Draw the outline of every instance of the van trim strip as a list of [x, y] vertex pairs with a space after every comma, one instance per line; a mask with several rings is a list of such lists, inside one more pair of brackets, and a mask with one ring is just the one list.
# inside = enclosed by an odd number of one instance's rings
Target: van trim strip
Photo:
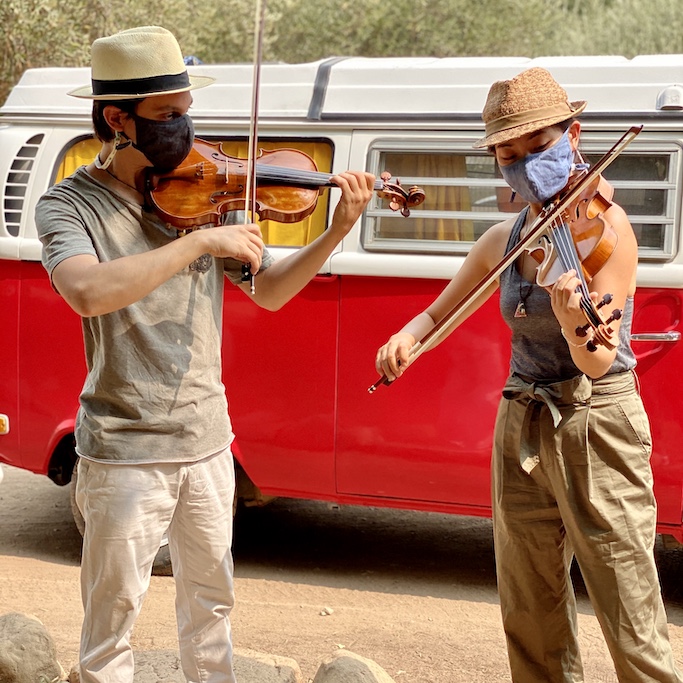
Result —
[[670, 332], [658, 333], [639, 333], [631, 334], [631, 341], [645, 341], [668, 342], [678, 342], [681, 338], [681, 333], [677, 331], [668, 331]]
[[307, 119], [312, 120], [322, 120], [322, 111], [324, 104], [331, 74], [332, 67], [336, 64], [349, 58], [347, 57], [333, 57], [322, 62], [318, 68], [316, 75], [311, 99], [307, 115]]

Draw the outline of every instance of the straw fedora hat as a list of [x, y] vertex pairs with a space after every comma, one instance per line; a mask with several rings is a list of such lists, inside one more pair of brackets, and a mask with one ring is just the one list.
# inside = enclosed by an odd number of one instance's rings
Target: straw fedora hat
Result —
[[156, 95], [179, 93], [206, 86], [216, 80], [210, 77], [188, 75], [179, 45], [173, 34], [163, 28], [155, 26], [145, 26], [122, 31], [111, 36], [97, 39], [92, 45], [91, 56], [92, 84], [73, 90], [67, 94], [76, 97], [97, 100], [117, 100], [143, 98]]
[[482, 115], [485, 126], [486, 136], [475, 143], [474, 148], [490, 147], [519, 137], [574, 117], [581, 113], [586, 107], [586, 101], [569, 102], [566, 91], [558, 84], [547, 70], [539, 67], [534, 67], [509, 80], [495, 82], [490, 89]]

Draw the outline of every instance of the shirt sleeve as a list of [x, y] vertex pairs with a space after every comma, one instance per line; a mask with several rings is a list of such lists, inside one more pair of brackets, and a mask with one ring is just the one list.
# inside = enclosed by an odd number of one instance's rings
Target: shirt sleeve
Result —
[[[224, 261], [224, 272], [229, 281], [233, 284], [238, 285], [242, 283], [241, 274], [242, 276], [242, 263], [232, 258], [226, 258]], [[264, 248], [262, 258], [261, 265], [258, 272], [264, 271], [274, 263], [274, 258], [266, 248]]]
[[97, 256], [97, 252], [90, 236], [87, 231], [83, 220], [75, 206], [64, 198], [48, 194], [43, 196], [37, 203], [35, 214], [35, 219], [38, 236], [42, 245], [42, 262], [50, 277], [51, 282], [54, 268], [65, 259], [75, 256], [85, 254]]
[[[225, 275], [232, 284], [239, 285], [242, 283], [242, 263], [232, 258], [226, 258], [224, 261], [224, 271]], [[244, 223], [246, 219], [246, 215], [244, 211], [230, 211], [225, 214], [223, 218], [223, 224], [240, 224]], [[274, 258], [264, 247], [261, 264], [258, 273], [264, 271], [274, 263]]]

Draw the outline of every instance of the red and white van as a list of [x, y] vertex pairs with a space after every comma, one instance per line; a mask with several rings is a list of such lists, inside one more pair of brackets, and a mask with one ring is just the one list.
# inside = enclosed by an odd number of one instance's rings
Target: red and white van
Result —
[[[378, 196], [305, 291], [276, 314], [259, 309], [240, 291], [226, 282], [224, 341], [224, 378], [236, 434], [235, 455], [240, 467], [239, 495], [252, 502], [280, 496], [481, 516], [490, 514], [489, 463], [495, 412], [508, 367], [508, 333], [492, 299], [435, 351], [424, 355], [401, 380], [370, 395], [366, 389], [375, 381], [374, 354], [381, 343], [436, 296], [460, 266], [471, 244], [490, 226], [516, 210], [489, 154], [471, 148], [484, 132], [480, 115], [490, 84], [536, 65], [547, 67], [575, 100], [589, 100], [583, 121], [582, 151], [590, 160], [599, 158], [631, 125], [644, 124], [643, 131], [605, 173], [631, 219], [641, 247], [633, 336], [644, 400], [652, 422], [659, 531], [683, 540], [683, 343], [683, 233], [680, 214], [683, 191], [683, 85], [683, 55], [641, 57], [402, 59], [334, 59], [308, 64], [263, 66], [259, 129], [261, 148], [294, 147], [313, 155], [320, 171], [339, 172], [347, 169], [388, 170], [406, 186], [422, 186], [427, 200], [406, 218], [392, 213]], [[89, 69], [40, 69], [27, 71], [0, 111], [0, 358], [0, 461], [46, 475], [61, 486], [70, 482], [74, 463], [73, 427], [85, 369], [79, 317], [52, 291], [42, 265], [33, 217], [35, 204], [49, 186], [95, 155], [98, 147], [91, 138], [90, 103], [66, 96], [68, 90], [89, 81]], [[195, 92], [191, 112], [198, 137], [223, 142], [226, 153], [245, 157], [252, 80], [251, 66], [204, 65], [193, 70], [217, 78], [215, 85]], [[334, 189], [323, 193], [313, 216], [296, 225], [262, 224], [266, 240], [276, 259], [293, 251], [323, 230], [339, 193]]]

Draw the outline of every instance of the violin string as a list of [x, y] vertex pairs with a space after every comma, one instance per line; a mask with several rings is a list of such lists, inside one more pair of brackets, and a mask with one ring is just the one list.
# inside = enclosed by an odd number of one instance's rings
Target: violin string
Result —
[[[335, 186], [330, 181], [334, 174], [284, 167], [280, 167], [268, 164], [256, 164], [256, 165], [258, 177], [262, 179], [286, 183], [293, 183], [317, 188], [324, 186]], [[384, 183], [380, 180], [375, 180], [374, 190], [383, 189]]]
[[556, 245], [559, 257], [565, 271], [572, 269], [575, 270], [580, 281], [577, 291], [581, 292], [581, 300], [580, 305], [589, 322], [594, 326], [600, 325], [601, 321], [595, 312], [584, 275], [569, 228], [566, 223], [559, 221], [554, 227], [555, 231]]
[[321, 172], [308, 171], [257, 163], [256, 165], [258, 178], [263, 179], [286, 183], [286, 182], [304, 185], [309, 185], [312, 187], [319, 187], [327, 184], [332, 176]]
[[589, 296], [589, 293], [583, 271], [576, 249], [567, 224], [558, 220], [554, 226], [556, 246], [562, 264], [566, 271], [574, 268], [580, 281], [579, 287], [583, 296]]
[[566, 223], [558, 218], [553, 223], [551, 230], [555, 247], [565, 272], [571, 269], [575, 270], [580, 281], [577, 291], [581, 292], [581, 300], [580, 305], [589, 323], [595, 328], [602, 323], [602, 321], [596, 311], [592, 302], [584, 274], [569, 227]]

